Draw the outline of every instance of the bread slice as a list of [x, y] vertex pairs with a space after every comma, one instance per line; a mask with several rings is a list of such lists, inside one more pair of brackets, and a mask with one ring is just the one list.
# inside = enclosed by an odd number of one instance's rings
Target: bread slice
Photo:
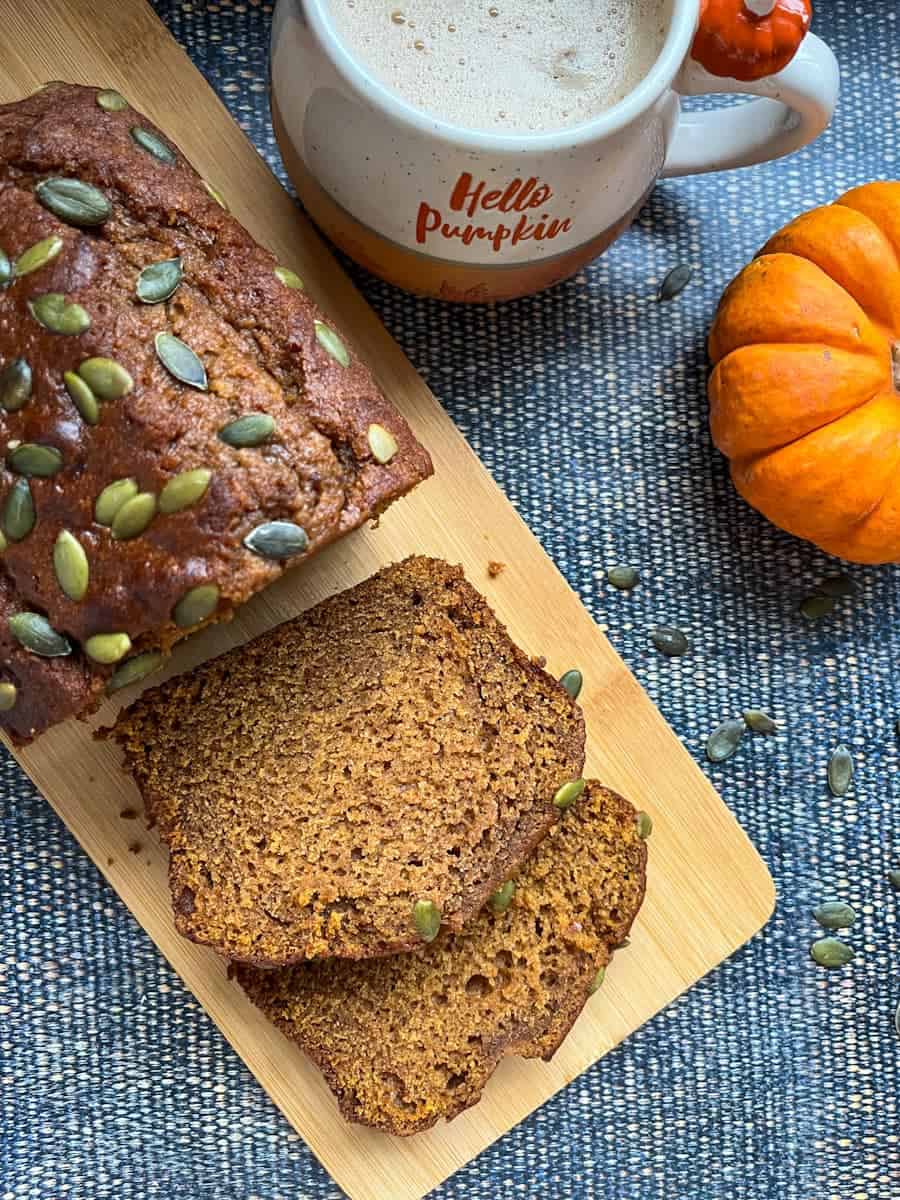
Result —
[[363, 958], [408, 950], [433, 933], [427, 922], [437, 914], [450, 929], [461, 929], [497, 887], [518, 868], [560, 815], [552, 800], [560, 785], [581, 775], [584, 759], [584, 717], [564, 689], [514, 645], [482, 597], [465, 581], [461, 569], [432, 559], [412, 558], [319, 605], [297, 619], [195, 671], [146, 693], [121, 716], [113, 732], [143, 794], [147, 812], [170, 847], [170, 877], [179, 932], [234, 959], [272, 966], [330, 955]]
[[574, 1023], [616, 947], [624, 940], [644, 897], [646, 848], [638, 833], [634, 808], [619, 796], [593, 781], [520, 872], [510, 906], [500, 914], [488, 906], [462, 934], [446, 934], [413, 953], [364, 963], [333, 960], [269, 972], [242, 966], [235, 973], [251, 999], [319, 1065], [346, 1117], [401, 1136], [419, 1132], [475, 1103], [500, 1060], [507, 1055], [550, 1058]]

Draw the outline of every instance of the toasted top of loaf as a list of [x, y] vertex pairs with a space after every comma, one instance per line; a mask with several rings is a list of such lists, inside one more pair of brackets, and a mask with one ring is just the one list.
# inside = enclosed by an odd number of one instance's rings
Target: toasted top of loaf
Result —
[[646, 848], [638, 833], [634, 808], [619, 796], [593, 781], [542, 843], [517, 877], [515, 892], [507, 910], [496, 914], [489, 905], [461, 934], [442, 933], [436, 941], [412, 953], [369, 962], [326, 961], [274, 971], [238, 966], [237, 977], [253, 1001], [318, 1064], [336, 1095], [345, 1117], [401, 1136], [419, 1132], [475, 1103], [500, 1060], [507, 1055], [550, 1058], [578, 1016], [615, 948], [624, 940], [644, 897]]
[[[291, 565], [378, 512], [431, 472], [430, 459], [367, 370], [302, 288], [223, 208], [180, 152], [142, 114], [94, 89], [55, 83], [23, 101], [0, 106], [0, 435], [8, 454], [0, 463], [0, 527], [4, 536], [0, 598], [0, 683], [15, 685], [14, 704], [0, 713], [0, 725], [23, 741], [63, 716], [94, 708], [117, 664], [132, 652], [167, 647], [190, 628], [224, 615]], [[59, 661], [5, 633], [11, 617], [24, 609], [43, 617], [69, 644], [56, 643]], [[288, 523], [289, 540], [260, 539], [257, 531], [275, 521]], [[141, 277], [145, 268], [166, 262], [171, 295], [164, 280]], [[143, 496], [125, 523], [113, 518], [137, 492]]]
[[482, 597], [465, 581], [461, 569], [436, 560], [412, 557], [208, 665], [146, 693], [121, 716], [113, 731], [170, 853], [170, 876], [178, 930], [233, 958], [261, 964], [283, 964], [321, 956], [371, 957], [410, 949], [431, 932], [413, 910], [420, 900], [438, 909], [443, 924], [458, 930], [522, 862], [559, 816], [552, 797], [563, 783], [581, 775], [585, 731], [581, 712], [563, 688], [515, 646]]

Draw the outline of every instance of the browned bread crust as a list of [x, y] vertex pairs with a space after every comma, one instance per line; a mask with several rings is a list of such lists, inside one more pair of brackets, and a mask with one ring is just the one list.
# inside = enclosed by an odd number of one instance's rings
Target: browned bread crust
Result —
[[413, 908], [420, 899], [438, 906], [445, 926], [460, 930], [502, 881], [519, 867], [560, 814], [552, 799], [562, 783], [580, 776], [585, 756], [583, 714], [563, 688], [515, 646], [482, 597], [465, 581], [461, 569], [436, 560], [414, 558], [393, 566], [237, 650], [145, 694], [120, 716], [113, 733], [144, 796], [146, 810], [170, 848], [170, 877], [178, 931], [235, 959], [273, 966], [328, 955], [367, 957], [395, 953], [420, 944]]
[[[27, 535], [15, 541], [4, 510], [11, 489], [23, 476], [0, 461], [0, 524], [6, 536], [0, 588], [0, 681], [16, 684], [16, 702], [0, 723], [17, 740], [27, 740], [58, 719], [96, 707], [113, 667], [90, 661], [82, 647], [93, 634], [125, 633], [134, 651], [168, 646], [187, 630], [173, 621], [174, 608], [187, 592], [203, 584], [219, 587], [213, 609], [195, 623], [221, 618], [291, 565], [368, 519], [432, 472], [430, 459], [363, 365], [304, 291], [288, 285], [275, 273], [277, 262], [222, 208], [187, 161], [154, 126], [130, 107], [110, 112], [99, 105], [97, 89], [55, 83], [21, 102], [0, 106], [0, 252], [0, 372], [22, 358], [31, 370], [31, 393], [22, 407], [0, 408], [3, 444], [36, 443], [59, 450], [62, 466], [50, 477], [28, 478], [36, 519]], [[213, 472], [203, 497], [178, 512], [158, 511], [140, 535], [119, 540], [95, 516], [96, 497], [113, 480], [131, 479], [158, 499], [168, 480], [196, 468]], [[132, 378], [130, 391], [99, 402], [96, 424], [88, 422], [68, 391], [63, 375], [96, 356], [114, 359]], [[109, 203], [109, 215], [98, 224], [80, 227], [39, 201], [38, 184], [59, 177], [89, 184]], [[23, 608], [44, 615], [72, 644], [72, 653], [60, 659], [40, 658], [7, 636], [9, 616]], [[244, 546], [244, 538], [263, 522], [291, 521], [306, 532], [308, 548], [285, 559], [266, 558]], [[89, 565], [89, 586], [81, 599], [71, 599], [62, 591], [53, 563], [54, 545], [63, 530], [79, 541]], [[199, 356], [209, 382], [206, 391], [179, 382], [162, 363], [154, 342], [160, 332], [175, 334]], [[90, 327], [78, 333], [54, 332], [37, 321], [29, 305], [47, 293], [58, 293], [87, 312]], [[180, 257], [184, 276], [170, 299], [142, 304], [135, 292], [138, 275], [147, 265]], [[273, 417], [276, 430], [260, 445], [237, 448], [219, 436], [228, 423], [253, 411]], [[52, 236], [63, 242], [46, 264], [21, 275], [3, 266]], [[397, 449], [385, 463], [374, 454], [368, 431], [374, 423], [391, 434]]]
[[593, 781], [520, 871], [510, 908], [498, 915], [488, 907], [460, 934], [445, 934], [417, 952], [364, 963], [332, 960], [269, 972], [238, 965], [236, 976], [253, 1001], [320, 1066], [346, 1117], [401, 1136], [420, 1132], [474, 1104], [500, 1060], [507, 1055], [550, 1058], [575, 1022], [615, 947], [622, 944], [643, 901], [646, 873], [646, 848], [637, 831], [635, 811], [627, 801]]

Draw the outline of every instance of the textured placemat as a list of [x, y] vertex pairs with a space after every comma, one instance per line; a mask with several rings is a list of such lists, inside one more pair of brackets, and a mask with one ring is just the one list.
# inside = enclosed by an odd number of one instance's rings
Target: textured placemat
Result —
[[[356, 271], [360, 286], [698, 760], [708, 731], [749, 704], [765, 706], [784, 723], [778, 739], [746, 739], [737, 756], [709, 774], [762, 851], [779, 885], [780, 907], [764, 935], [434, 1194], [444, 1200], [557, 1200], [895, 1200], [900, 1193], [900, 1041], [892, 1025], [900, 990], [899, 902], [884, 878], [888, 865], [900, 865], [897, 737], [900, 612], [895, 569], [850, 569], [857, 591], [827, 620], [809, 627], [796, 606], [834, 563], [769, 526], [737, 499], [706, 431], [704, 335], [722, 287], [773, 230], [797, 212], [866, 179], [898, 177], [900, 19], [895, 0], [821, 0], [816, 30], [833, 44], [845, 73], [839, 116], [823, 140], [789, 161], [745, 172], [660, 185], [634, 228], [607, 257], [550, 294], [493, 310], [453, 308], [403, 295]], [[339, 1194], [16, 766], [0, 762], [2, 919], [0, 949], [0, 1200], [337, 1200]], [[155, 5], [276, 171], [281, 169], [268, 121], [266, 82], [270, 5], [158, 1]], [[852, 967], [826, 975], [808, 960], [812, 905], [834, 894], [854, 904], [860, 916], [849, 937], [859, 954]], [[828, 753], [843, 740], [858, 760], [856, 783], [843, 801], [831, 798], [824, 783]], [[647, 627], [663, 621], [683, 626], [697, 647], [687, 659], [663, 660], [647, 645]], [[658, 281], [679, 261], [696, 269], [688, 290], [666, 307], [653, 300]], [[643, 583], [628, 596], [604, 584], [605, 567], [619, 560], [640, 565]]]

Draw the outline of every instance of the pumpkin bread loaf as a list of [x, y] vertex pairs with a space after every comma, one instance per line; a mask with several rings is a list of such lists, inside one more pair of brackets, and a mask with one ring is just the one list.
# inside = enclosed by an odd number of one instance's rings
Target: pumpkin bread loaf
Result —
[[560, 815], [553, 798], [562, 785], [580, 776], [584, 760], [584, 717], [567, 692], [511, 642], [504, 628], [458, 568], [422, 557], [397, 564], [235, 651], [142, 695], [119, 719], [112, 732], [143, 795], [146, 811], [170, 849], [170, 878], [178, 930], [236, 960], [274, 966], [329, 955], [362, 958], [405, 951], [434, 936], [439, 923], [458, 931], [520, 865]]
[[188, 630], [222, 617], [293, 564], [379, 512], [431, 472], [430, 459], [349, 347], [305, 293], [300, 279], [254, 242], [174, 146], [117, 93], [54, 83], [27, 99], [0, 107], [0, 428], [6, 453], [0, 468], [0, 725], [18, 741], [27, 740], [57, 720], [95, 708], [106, 688], [139, 678]]
[[243, 965], [236, 968], [238, 981], [261, 1010], [321, 1068], [347, 1118], [402, 1136], [419, 1132], [475, 1103], [500, 1060], [507, 1055], [551, 1058], [598, 985], [614, 948], [623, 942], [643, 900], [647, 848], [639, 836], [634, 809], [619, 796], [592, 781], [532, 856], [515, 881], [460, 934], [445, 933], [413, 953], [367, 962], [331, 960], [267, 972]]

